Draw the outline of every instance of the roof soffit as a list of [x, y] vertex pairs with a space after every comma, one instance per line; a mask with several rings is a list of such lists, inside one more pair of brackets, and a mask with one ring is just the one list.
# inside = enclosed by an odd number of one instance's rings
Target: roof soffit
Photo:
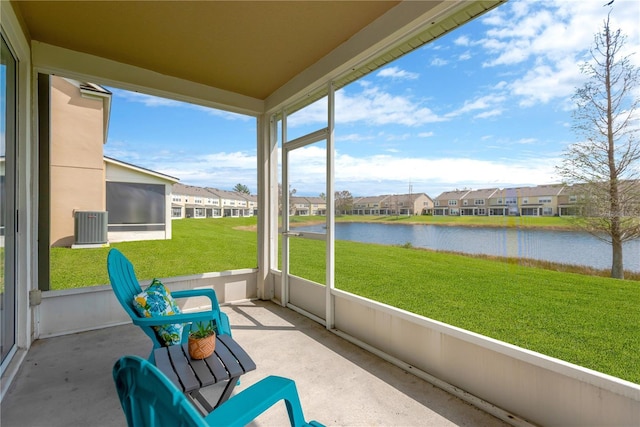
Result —
[[113, 1], [105, 2], [83, 1], [30, 1], [15, 3], [33, 40], [139, 67], [175, 77], [258, 99], [263, 99], [396, 5], [399, 1], [316, 1], [312, 2], [252, 1], [179, 2]]

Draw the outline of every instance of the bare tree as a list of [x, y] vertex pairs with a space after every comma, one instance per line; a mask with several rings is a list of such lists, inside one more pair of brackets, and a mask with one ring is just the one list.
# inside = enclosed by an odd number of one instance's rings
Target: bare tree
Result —
[[353, 207], [353, 197], [349, 191], [345, 190], [341, 191], [335, 191], [335, 207], [336, 213], [341, 214], [346, 214], [352, 211]]
[[623, 242], [640, 237], [640, 145], [637, 140], [638, 124], [638, 96], [639, 68], [631, 64], [629, 56], [620, 55], [627, 38], [618, 30], [610, 30], [610, 13], [604, 22], [602, 31], [596, 34], [589, 61], [581, 65], [581, 72], [589, 77], [587, 82], [575, 91], [574, 131], [585, 139], [568, 147], [563, 156], [563, 161], [557, 172], [572, 185], [579, 207], [575, 220], [583, 229], [612, 245], [612, 258], [611, 277], [624, 279]]
[[297, 192], [298, 191], [294, 188], [289, 187], [289, 214], [293, 216], [296, 212], [296, 210], [295, 206], [296, 204], [293, 198]]

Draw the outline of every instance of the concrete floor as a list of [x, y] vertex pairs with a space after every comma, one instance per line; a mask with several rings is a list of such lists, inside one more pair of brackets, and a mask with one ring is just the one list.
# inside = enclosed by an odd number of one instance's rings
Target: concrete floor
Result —
[[[243, 376], [235, 394], [268, 375], [282, 375], [296, 381], [306, 417], [323, 423], [328, 426], [478, 426], [495, 427], [507, 424], [327, 331], [324, 327], [292, 311], [268, 302], [254, 301], [224, 306], [223, 310], [229, 315], [234, 339], [240, 343], [256, 362], [257, 370]], [[54, 426], [122, 426], [126, 424], [113, 383], [111, 370], [117, 358], [125, 354], [134, 354], [146, 357], [150, 350], [150, 341], [136, 326], [126, 325], [101, 330], [35, 341], [17, 377], [1, 404], [0, 423], [1, 427]], [[283, 406], [280, 402], [251, 424], [255, 426], [280, 426], [289, 423]], [[220, 389], [212, 386], [203, 393], [214, 397]]]

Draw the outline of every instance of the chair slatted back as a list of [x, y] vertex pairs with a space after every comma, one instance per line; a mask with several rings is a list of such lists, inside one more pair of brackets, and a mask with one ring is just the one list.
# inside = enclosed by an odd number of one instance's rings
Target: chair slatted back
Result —
[[[134, 308], [133, 303], [134, 296], [142, 292], [142, 290], [136, 277], [133, 265], [118, 249], [112, 248], [109, 252], [107, 259], [107, 268], [112, 288], [117, 298], [127, 313], [132, 319], [141, 317]], [[154, 330], [150, 327], [140, 327], [151, 339], [156, 349], [161, 345]]]
[[124, 356], [117, 361], [113, 369], [113, 376], [120, 401], [129, 427], [170, 427], [203, 427], [208, 425], [192, 404], [187, 399], [153, 364], [137, 356]]

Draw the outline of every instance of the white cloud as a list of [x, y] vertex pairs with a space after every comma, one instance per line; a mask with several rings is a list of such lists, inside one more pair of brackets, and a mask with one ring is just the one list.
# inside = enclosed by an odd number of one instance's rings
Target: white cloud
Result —
[[426, 138], [431, 137], [435, 135], [434, 132], [430, 131], [431, 132], [424, 132], [418, 133], [418, 137], [422, 138]]
[[495, 108], [497, 109], [488, 110], [481, 113], [475, 115], [474, 118], [481, 119], [485, 119], [502, 115], [502, 114], [504, 110], [501, 108]]
[[238, 182], [248, 186], [254, 194], [257, 190], [257, 156], [253, 153], [241, 151], [212, 153], [204, 155], [186, 155], [177, 151], [171, 151], [165, 150], [142, 156], [137, 152], [123, 148], [121, 144], [111, 143], [105, 147], [105, 155], [149, 169], [178, 178], [184, 184], [213, 187], [222, 189], [231, 190]]
[[[510, 159], [500, 160], [483, 160], [467, 158], [441, 158], [435, 159], [406, 157], [388, 149], [388, 154], [376, 154], [359, 157], [336, 152], [336, 188], [348, 190], [355, 195], [368, 195], [404, 192], [411, 181], [415, 192], [425, 192], [431, 196], [436, 196], [443, 188], [450, 190], [456, 186], [477, 188], [494, 187], [506, 187], [520, 185], [534, 185], [558, 182], [553, 165], [558, 163], [556, 158], [530, 158], [519, 160]], [[325, 152], [314, 147], [306, 147], [298, 150], [299, 160], [292, 168], [290, 174], [297, 178], [291, 185], [303, 194], [317, 194], [324, 192], [325, 180], [324, 174]]]
[[[430, 109], [421, 105], [408, 97], [392, 94], [372, 85], [363, 85], [363, 89], [360, 93], [350, 94], [343, 90], [336, 92], [336, 124], [342, 124], [360, 122], [370, 125], [377, 125], [401, 124], [408, 126], [416, 126], [445, 120]], [[289, 117], [288, 124], [293, 127], [297, 126], [320, 123], [326, 123], [327, 117], [325, 100], [311, 105]]]
[[344, 135], [337, 137], [336, 136], [336, 141], [346, 141], [355, 142], [366, 141], [374, 139], [374, 137], [370, 135], [364, 135], [355, 133], [353, 134]]
[[252, 117], [235, 113], [225, 111], [203, 106], [169, 99], [140, 93], [113, 88], [109, 88], [113, 95], [126, 100], [127, 102], [140, 103], [150, 108], [164, 107], [175, 108], [183, 108], [201, 111], [213, 116], [223, 118], [229, 120], [241, 120], [245, 121], [254, 120]]
[[186, 104], [177, 101], [159, 97], [144, 94], [136, 92], [128, 91], [117, 89], [109, 88], [113, 95], [124, 99], [130, 102], [140, 103], [148, 107], [182, 107]]
[[469, 46], [470, 44], [470, 40], [466, 35], [465, 37], [464, 35], [459, 37], [454, 40], [454, 44], [461, 46]]
[[446, 117], [454, 117], [479, 110], [486, 110], [479, 114], [478, 113], [477, 117], [483, 116], [488, 117], [498, 114], [502, 110], [496, 106], [498, 106], [506, 100], [505, 96], [490, 94], [475, 99], [470, 101], [465, 101], [462, 107], [447, 114]]
[[533, 105], [537, 103], [546, 103], [553, 99], [571, 97], [575, 90], [584, 80], [584, 76], [580, 73], [578, 68], [572, 59], [569, 58], [556, 62], [552, 65], [540, 65], [528, 70], [524, 76], [513, 81], [509, 86], [511, 93], [520, 97], [520, 105], [525, 107]]
[[445, 60], [441, 58], [434, 58], [431, 62], [430, 64], [433, 66], [444, 66], [448, 64], [448, 61]]
[[[579, 71], [578, 64], [584, 59], [588, 49], [592, 47], [594, 34], [601, 30], [609, 8], [603, 8], [603, 3], [592, 1], [572, 1], [560, 0], [543, 2], [527, 0], [520, 0], [507, 3], [488, 14], [482, 21], [488, 27], [485, 37], [479, 40], [468, 40], [469, 44], [483, 47], [488, 55], [483, 65], [487, 67], [510, 66], [521, 64], [529, 68], [525, 75], [507, 84], [512, 93], [520, 98], [520, 105], [525, 107], [548, 102], [554, 99], [569, 97], [584, 78]], [[611, 29], [621, 28], [628, 37], [626, 52], [637, 52], [640, 48], [640, 28], [637, 24], [640, 11], [639, 3], [634, 0], [616, 0], [611, 11]], [[631, 59], [640, 65], [640, 57], [635, 54]]]
[[383, 77], [389, 77], [395, 79], [403, 79], [414, 80], [420, 77], [418, 73], [411, 72], [401, 69], [397, 67], [387, 67], [378, 72], [376, 76]]

